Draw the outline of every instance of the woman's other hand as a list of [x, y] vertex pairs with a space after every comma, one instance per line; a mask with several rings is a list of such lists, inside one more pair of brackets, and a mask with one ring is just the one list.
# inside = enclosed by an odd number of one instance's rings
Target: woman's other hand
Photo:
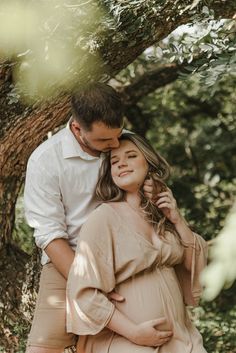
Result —
[[158, 194], [158, 198], [156, 202], [155, 203], [157, 207], [161, 210], [166, 218], [175, 225], [181, 221], [183, 219], [178, 208], [177, 203], [171, 191], [168, 187], [167, 190]]
[[150, 199], [151, 200], [157, 195], [154, 195], [154, 191], [153, 180], [151, 178], [147, 178], [147, 180], [146, 178], [143, 185], [143, 189], [145, 197]]
[[163, 324], [167, 322], [165, 318], [161, 318], [159, 319], [147, 321], [138, 325], [136, 325], [136, 329], [133, 334], [133, 335], [130, 339], [132, 342], [138, 345], [154, 347], [161, 346], [166, 343], [170, 340], [173, 334], [174, 333], [170, 330], [166, 331], [160, 330], [158, 330], [158, 326]]

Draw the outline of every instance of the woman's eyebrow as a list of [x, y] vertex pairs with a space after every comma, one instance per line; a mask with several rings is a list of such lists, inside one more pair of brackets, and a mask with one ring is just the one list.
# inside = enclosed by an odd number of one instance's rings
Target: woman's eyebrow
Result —
[[118, 157], [116, 156], [118, 155], [115, 155], [111, 156], [111, 159]]
[[135, 150], [127, 150], [129, 151], [125, 151], [125, 153], [136, 152], [138, 151]]
[[[135, 150], [129, 150], [124, 152], [126, 153], [124, 154], [127, 154], [131, 152], [133, 152], [137, 153], [137, 151]], [[114, 157], [118, 157], [118, 155], [114, 155], [110, 157], [112, 158], [110, 159], [116, 158]]]

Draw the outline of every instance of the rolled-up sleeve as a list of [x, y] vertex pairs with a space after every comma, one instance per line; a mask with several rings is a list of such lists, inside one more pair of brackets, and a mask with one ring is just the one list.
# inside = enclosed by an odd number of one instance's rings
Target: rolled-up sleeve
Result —
[[186, 305], [197, 306], [202, 292], [202, 287], [200, 281], [200, 274], [206, 266], [207, 262], [207, 255], [208, 251], [207, 242], [199, 235], [193, 232], [194, 238], [194, 243], [192, 247], [193, 249], [191, 268], [190, 272], [186, 269], [183, 264], [180, 264], [175, 267], [176, 273], [180, 283], [183, 293], [184, 301]]
[[60, 191], [59, 187], [59, 183], [56, 176], [48, 170], [34, 161], [30, 159], [27, 166], [26, 181], [25, 180], [24, 200], [25, 214], [27, 222], [34, 230], [34, 235], [37, 246], [43, 249], [53, 240], [57, 238], [68, 238], [67, 229], [65, 219], [65, 213]]
[[67, 331], [82, 335], [94, 335], [101, 331], [109, 322], [113, 314], [115, 307], [113, 303], [107, 298], [107, 294], [115, 288], [115, 279], [113, 263], [113, 247], [112, 242], [111, 229], [106, 221], [106, 215], [98, 209], [91, 215], [81, 230], [77, 247], [75, 258], [71, 268], [67, 284]]

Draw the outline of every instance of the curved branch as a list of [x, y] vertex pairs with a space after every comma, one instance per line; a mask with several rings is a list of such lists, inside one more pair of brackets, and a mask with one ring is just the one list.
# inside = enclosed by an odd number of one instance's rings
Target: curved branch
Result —
[[[163, 87], [175, 81], [179, 76], [180, 72], [187, 72], [185, 69], [188, 64], [185, 60], [182, 64], [177, 63], [167, 64], [152, 70], [146, 72], [140, 77], [134, 80], [130, 85], [120, 88], [120, 92], [123, 97], [126, 107], [137, 103], [141, 99], [145, 96], [159, 88]], [[203, 56], [199, 55], [192, 60], [191, 65], [196, 65], [202, 61]], [[191, 73], [188, 71], [189, 75]]]

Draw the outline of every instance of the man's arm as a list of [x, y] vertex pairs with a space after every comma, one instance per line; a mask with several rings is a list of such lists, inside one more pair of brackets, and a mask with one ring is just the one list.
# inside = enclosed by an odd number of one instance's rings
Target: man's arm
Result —
[[34, 229], [34, 234], [36, 245], [40, 248], [45, 251], [48, 256], [59, 272], [66, 278], [68, 274], [70, 266], [73, 260], [74, 253], [69, 244], [66, 221], [65, 212], [58, 180], [56, 174], [44, 165], [46, 161], [42, 161], [40, 163], [30, 159], [28, 163], [26, 177], [24, 196], [25, 215], [29, 225]]
[[44, 250], [49, 258], [54, 265], [58, 272], [62, 274], [65, 279], [67, 279], [71, 265], [74, 259], [74, 252], [66, 239], [58, 238], [59, 239], [55, 239], [47, 245], [47, 246]]

